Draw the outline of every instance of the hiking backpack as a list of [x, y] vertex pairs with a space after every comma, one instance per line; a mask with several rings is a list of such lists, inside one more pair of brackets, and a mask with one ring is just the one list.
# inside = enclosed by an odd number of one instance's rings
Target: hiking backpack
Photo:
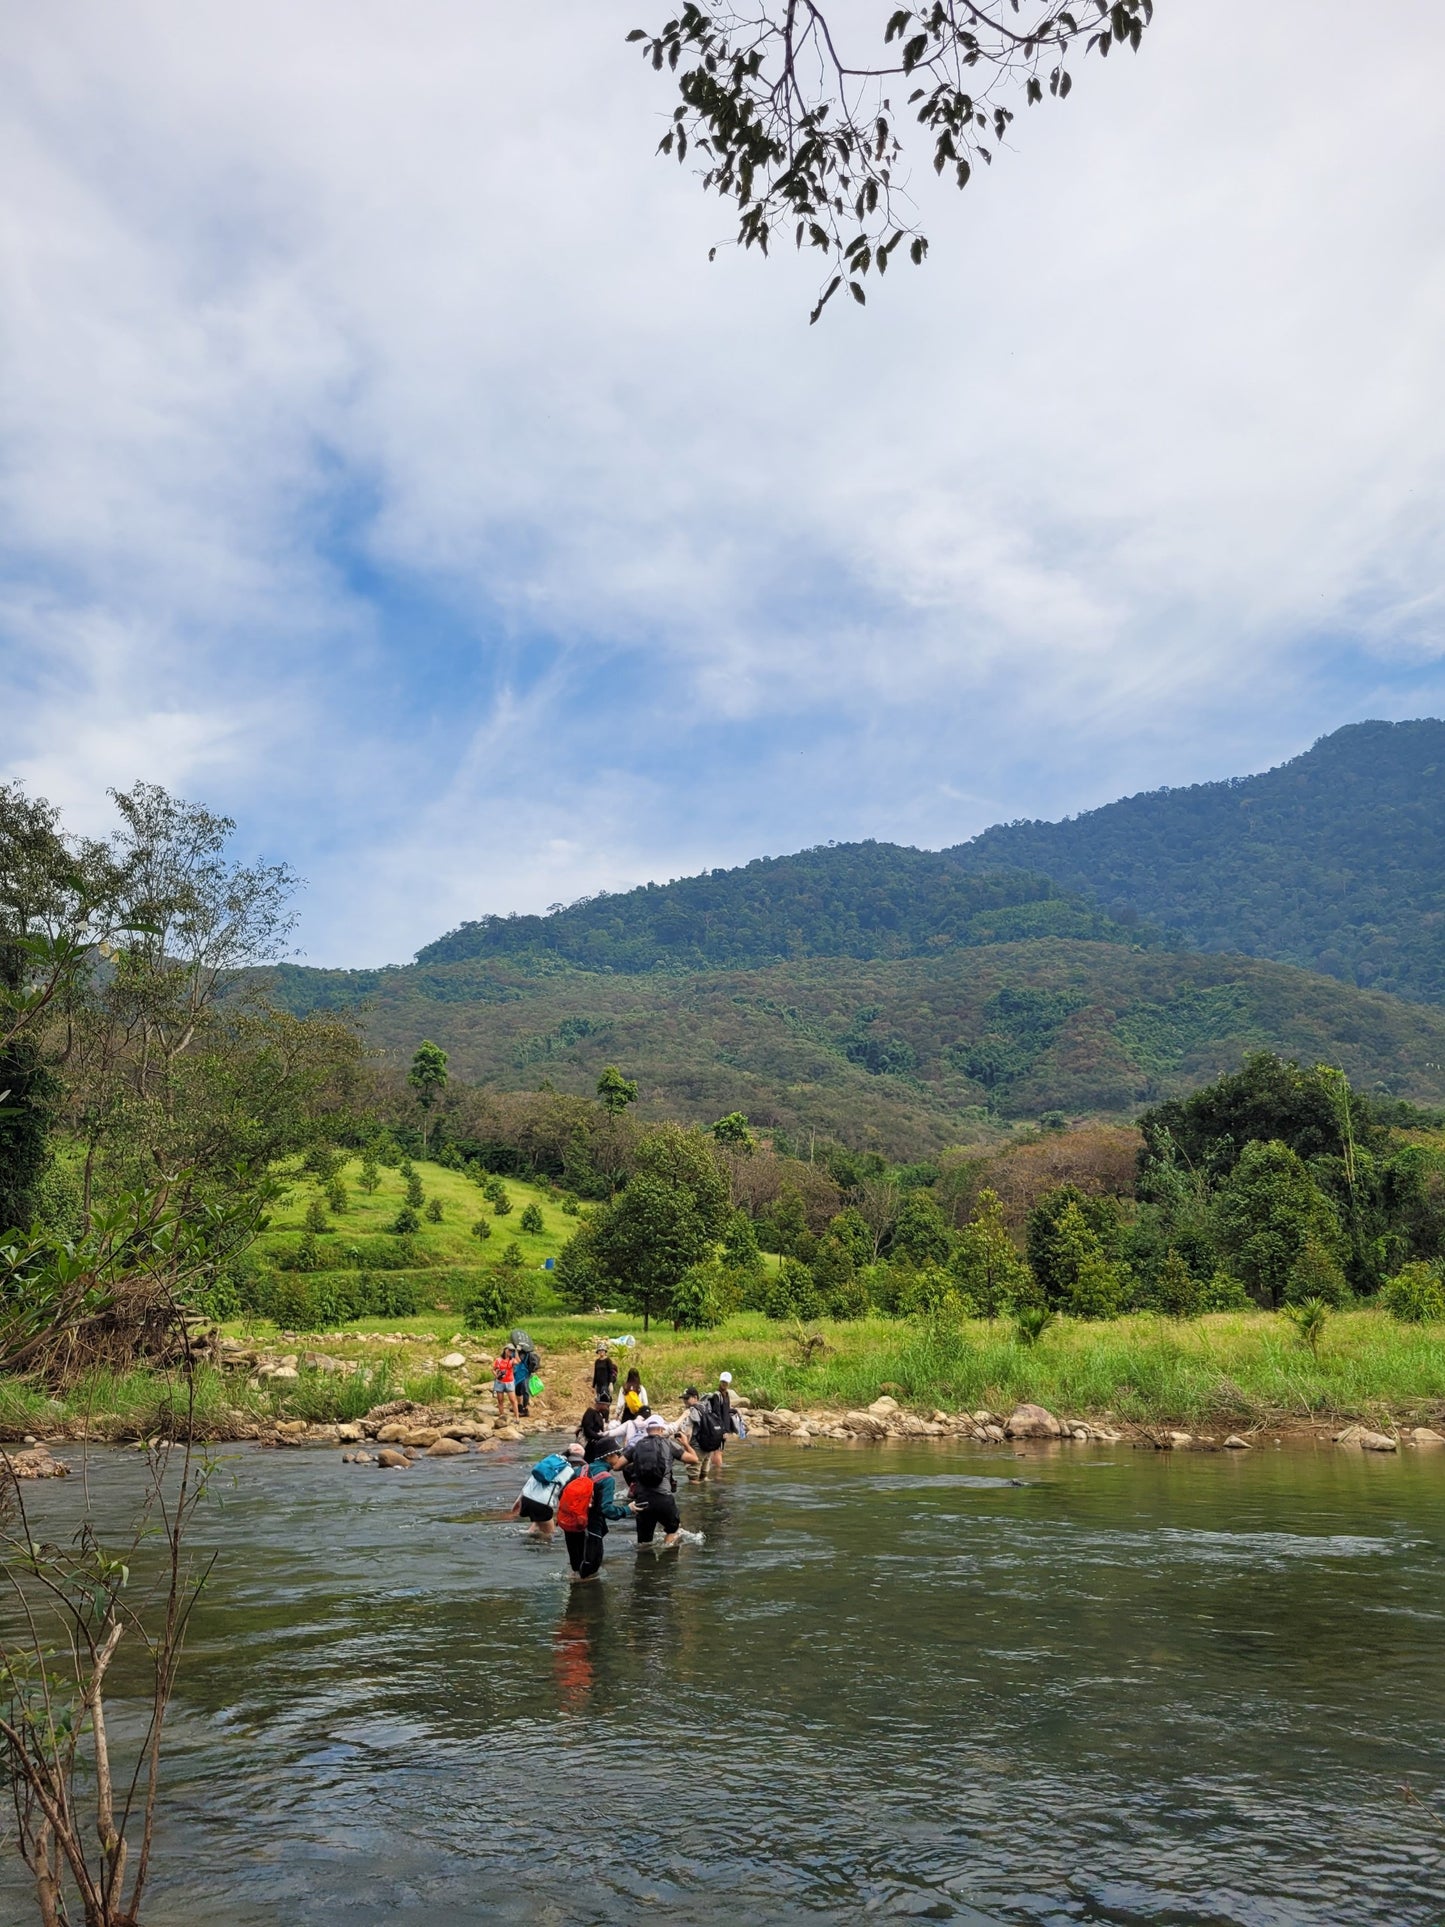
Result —
[[632, 1451], [631, 1462], [639, 1483], [648, 1489], [658, 1489], [668, 1482], [671, 1471], [671, 1453], [667, 1446], [657, 1437], [648, 1437], [639, 1441]]
[[556, 1509], [556, 1521], [565, 1532], [586, 1530], [593, 1496], [593, 1483], [591, 1477], [580, 1471], [563, 1488]]
[[696, 1450], [702, 1453], [709, 1453], [719, 1450], [725, 1444], [725, 1434], [710, 1399], [699, 1403], [698, 1417], [693, 1430], [693, 1443]]

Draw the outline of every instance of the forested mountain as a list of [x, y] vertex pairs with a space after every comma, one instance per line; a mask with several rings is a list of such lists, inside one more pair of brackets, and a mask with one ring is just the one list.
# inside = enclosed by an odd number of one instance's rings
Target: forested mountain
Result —
[[546, 915], [491, 916], [466, 924], [419, 951], [416, 962], [425, 966], [492, 957], [554, 957], [585, 969], [629, 972], [728, 967], [807, 957], [896, 958], [928, 954], [955, 945], [964, 947], [1049, 936], [1138, 941], [1140, 934], [1101, 914], [1089, 900], [1042, 877], [963, 865], [951, 855], [871, 841], [822, 847], [779, 858], [758, 858], [744, 866], [584, 900]]
[[756, 1121], [911, 1157], [960, 1140], [986, 1120], [1037, 1117], [1044, 1111], [1123, 1113], [1194, 1087], [1258, 1048], [1342, 1064], [1357, 1087], [1437, 1104], [1445, 1097], [1445, 1014], [1273, 963], [1097, 942], [1047, 939], [943, 951], [931, 957], [893, 960], [809, 959], [738, 971], [605, 973], [534, 959], [488, 959], [356, 973], [286, 969], [276, 974], [275, 993], [292, 1009], [360, 1007], [369, 1038], [401, 1069], [424, 1036], [449, 1051], [453, 1075], [509, 1089], [535, 1088], [545, 1079], [561, 1090], [590, 1094], [603, 1067], [616, 1061], [641, 1083], [643, 1113], [705, 1122], [738, 1108]]
[[1399, 723], [1367, 722], [1340, 729], [1297, 758], [1261, 775], [1136, 795], [1059, 823], [1023, 822], [993, 828], [947, 854], [979, 874], [1011, 866], [1047, 875], [1065, 889], [1090, 893], [1112, 917], [1137, 915], [1197, 948], [1274, 958], [1412, 999], [1445, 1003], [1445, 724], [1435, 719]]

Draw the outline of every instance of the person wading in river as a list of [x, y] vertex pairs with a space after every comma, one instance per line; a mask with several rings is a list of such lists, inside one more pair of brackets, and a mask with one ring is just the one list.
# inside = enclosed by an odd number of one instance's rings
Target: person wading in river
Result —
[[610, 1402], [608, 1390], [598, 1389], [594, 1394], [593, 1404], [581, 1417], [577, 1430], [588, 1464], [599, 1458], [599, 1443], [610, 1427]]
[[681, 1536], [681, 1523], [674, 1491], [675, 1483], [673, 1469], [675, 1461], [696, 1462], [691, 1450], [669, 1436], [665, 1420], [655, 1416], [648, 1421], [646, 1435], [624, 1453], [623, 1463], [633, 1495], [633, 1509], [637, 1518], [638, 1545], [652, 1545], [657, 1526], [663, 1526], [665, 1547], [676, 1547]]
[[535, 1465], [511, 1513], [529, 1521], [529, 1535], [551, 1538], [559, 1498], [566, 1486], [584, 1473], [582, 1446], [574, 1444], [563, 1454], [549, 1454]]
[[700, 1467], [698, 1477], [700, 1482], [708, 1478], [710, 1472], [721, 1474], [726, 1437], [736, 1428], [730, 1390], [733, 1375], [725, 1371], [720, 1374], [718, 1389], [699, 1404], [700, 1416], [694, 1425], [692, 1443], [697, 1453]]
[[579, 1476], [565, 1487], [558, 1502], [557, 1519], [563, 1531], [574, 1582], [594, 1580], [601, 1568], [608, 1525], [606, 1502], [613, 1485], [610, 1468], [600, 1461], [592, 1467], [580, 1469]]

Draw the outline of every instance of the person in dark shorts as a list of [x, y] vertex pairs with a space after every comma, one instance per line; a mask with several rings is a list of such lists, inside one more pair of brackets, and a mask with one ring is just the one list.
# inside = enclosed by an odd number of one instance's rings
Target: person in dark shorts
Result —
[[638, 1545], [652, 1545], [659, 1524], [663, 1529], [665, 1547], [678, 1545], [681, 1522], [675, 1495], [674, 1462], [686, 1456], [686, 1449], [669, 1436], [666, 1422], [659, 1417], [648, 1420], [646, 1435], [624, 1453], [624, 1470], [628, 1475], [637, 1522]]
[[582, 1415], [577, 1431], [586, 1460], [590, 1465], [599, 1457], [598, 1443], [610, 1429], [610, 1395], [608, 1391], [599, 1390], [595, 1393], [593, 1405]]
[[551, 1537], [559, 1498], [566, 1485], [584, 1473], [582, 1447], [574, 1444], [565, 1453], [549, 1455], [535, 1465], [512, 1511], [513, 1515], [529, 1521], [529, 1533], [545, 1538]]
[[598, 1342], [592, 1377], [594, 1391], [611, 1403], [619, 1372], [616, 1362], [612, 1359], [606, 1342]]
[[603, 1562], [608, 1524], [604, 1501], [604, 1486], [611, 1487], [611, 1475], [607, 1465], [600, 1463], [582, 1471], [564, 1490], [558, 1503], [557, 1520], [562, 1529], [574, 1581], [585, 1582], [596, 1578]]

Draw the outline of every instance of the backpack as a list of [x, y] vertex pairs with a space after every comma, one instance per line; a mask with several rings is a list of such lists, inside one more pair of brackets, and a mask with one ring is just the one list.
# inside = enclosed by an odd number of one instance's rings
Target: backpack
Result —
[[725, 1434], [709, 1399], [700, 1403], [697, 1409], [698, 1415], [693, 1432], [693, 1443], [696, 1450], [702, 1453], [709, 1453], [719, 1450], [725, 1444]]
[[670, 1450], [658, 1437], [648, 1437], [639, 1441], [632, 1451], [631, 1462], [639, 1483], [650, 1489], [657, 1489], [669, 1482], [672, 1462]]
[[532, 1477], [545, 1486], [556, 1482], [571, 1462], [562, 1454], [552, 1453], [540, 1460], [532, 1469]]
[[593, 1496], [593, 1481], [587, 1474], [580, 1472], [563, 1487], [556, 1511], [556, 1521], [565, 1532], [586, 1530]]

